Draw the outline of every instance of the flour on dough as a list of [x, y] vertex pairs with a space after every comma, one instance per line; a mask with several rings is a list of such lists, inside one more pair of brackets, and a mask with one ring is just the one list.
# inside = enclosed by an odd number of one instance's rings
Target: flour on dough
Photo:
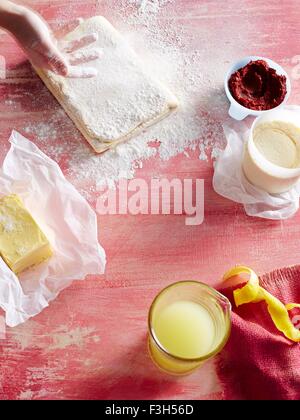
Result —
[[104, 17], [98, 16], [83, 21], [77, 29], [66, 36], [65, 41], [71, 41], [79, 38], [87, 34], [98, 33], [98, 40], [88, 48], [94, 49], [98, 48], [103, 51], [103, 55], [91, 64], [97, 69], [97, 77], [85, 79], [77, 79], [65, 78], [48, 71], [35, 69], [46, 85], [64, 108], [81, 132], [98, 154], [136, 135], [142, 130], [154, 124], [167, 116], [178, 107], [177, 98], [161, 83], [151, 77], [144, 68], [136, 54], [126, 41]]

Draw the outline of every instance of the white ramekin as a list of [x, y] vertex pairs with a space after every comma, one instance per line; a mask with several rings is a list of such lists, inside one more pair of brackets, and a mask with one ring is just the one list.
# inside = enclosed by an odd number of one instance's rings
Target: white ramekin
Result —
[[277, 194], [289, 191], [300, 179], [300, 167], [291, 169], [281, 167], [272, 163], [263, 156], [256, 146], [254, 141], [253, 134], [255, 129], [258, 125], [276, 120], [279, 121], [289, 122], [300, 128], [300, 119], [292, 112], [288, 110], [278, 109], [257, 118], [254, 122], [252, 126], [248, 141], [246, 142], [243, 163], [243, 170], [248, 180], [254, 185], [272, 194]]

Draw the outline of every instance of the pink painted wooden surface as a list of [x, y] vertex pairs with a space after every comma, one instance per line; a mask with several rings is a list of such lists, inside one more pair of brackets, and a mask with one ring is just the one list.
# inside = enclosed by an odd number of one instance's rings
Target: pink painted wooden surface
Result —
[[[111, 216], [99, 217], [100, 239], [107, 252], [108, 262], [106, 274], [98, 278], [92, 277], [69, 288], [44, 312], [24, 325], [8, 331], [8, 339], [0, 342], [0, 399], [40, 399], [151, 398], [200, 399], [209, 394], [221, 399], [222, 387], [215, 375], [213, 361], [188, 378], [175, 379], [158, 372], [147, 356], [146, 348], [147, 312], [153, 298], [160, 289], [172, 282], [185, 279], [197, 279], [215, 286], [225, 270], [237, 263], [249, 264], [260, 273], [284, 266], [299, 263], [300, 213], [291, 220], [280, 223], [247, 218], [241, 206], [230, 202], [216, 195], [211, 188], [212, 164], [199, 161], [197, 153], [187, 158], [183, 154], [165, 163], [155, 158], [145, 163], [143, 169], [137, 172], [137, 176], [149, 179], [154, 174], [183, 178], [187, 177], [204, 178], [206, 182], [206, 222], [200, 227], [186, 227], [182, 216]], [[213, 53], [226, 45], [234, 52], [227, 62], [251, 54], [266, 55], [280, 62], [291, 74], [293, 66], [292, 58], [300, 52], [297, 44], [300, 34], [299, 22], [300, 13], [298, 0], [245, 1], [235, 0], [226, 1], [176, 0], [177, 12], [187, 29], [194, 34], [200, 49], [204, 45], [208, 52], [207, 60], [214, 60], [218, 66], [218, 57]], [[17, 129], [45, 149], [45, 140], [41, 141], [35, 132], [24, 133], [24, 124], [46, 122], [60, 107], [28, 67], [21, 65], [23, 57], [11, 38], [3, 34], [0, 38], [0, 51], [7, 59], [11, 84], [0, 83], [0, 153], [2, 158], [8, 149], [7, 140], [12, 129]], [[45, 0], [25, 2], [40, 11], [53, 25], [77, 16], [89, 16], [102, 13], [113, 20], [114, 14], [109, 1]], [[76, 141], [76, 130], [65, 115], [61, 113], [62, 141]], [[299, 83], [294, 81], [292, 103], [300, 102]], [[212, 88], [211, 96], [198, 99], [206, 111], [215, 94]], [[68, 157], [62, 155], [58, 162], [67, 170]], [[18, 106], [11, 107], [10, 98], [19, 94]], [[211, 110], [211, 116], [218, 124], [220, 117]], [[16, 78], [27, 78], [24, 83], [15, 84]], [[33, 95], [39, 95], [40, 101], [32, 101]], [[216, 89], [222, 92], [221, 80]]]

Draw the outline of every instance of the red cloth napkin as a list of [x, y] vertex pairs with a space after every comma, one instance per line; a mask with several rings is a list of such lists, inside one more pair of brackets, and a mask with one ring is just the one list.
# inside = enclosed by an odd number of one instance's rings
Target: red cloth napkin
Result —
[[[237, 308], [233, 304], [232, 331], [229, 342], [221, 354], [218, 361], [218, 374], [223, 386], [223, 398], [227, 400], [300, 400], [300, 344], [292, 342], [284, 337], [275, 327], [267, 310], [265, 302], [249, 304]], [[260, 278], [260, 285], [284, 303], [300, 303], [300, 265], [275, 271]], [[289, 313], [295, 325], [300, 324], [300, 309], [295, 309]], [[233, 303], [233, 288], [221, 290]]]

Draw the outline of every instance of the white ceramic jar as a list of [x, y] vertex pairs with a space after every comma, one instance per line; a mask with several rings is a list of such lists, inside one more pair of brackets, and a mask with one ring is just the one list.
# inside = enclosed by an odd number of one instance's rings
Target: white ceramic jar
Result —
[[[277, 194], [286, 192], [293, 188], [300, 179], [300, 115], [298, 118], [295, 112], [280, 109], [271, 111], [255, 120], [253, 124], [249, 138], [245, 146], [243, 165], [244, 172], [248, 180], [254, 185], [271, 194]], [[257, 134], [260, 129], [263, 137], [264, 126], [269, 131], [263, 139], [264, 144], [261, 145]], [[290, 167], [285, 163], [294, 158], [295, 153], [298, 157], [297, 153], [299, 153], [299, 160], [295, 160], [296, 163]], [[274, 139], [272, 139], [272, 127], [274, 127]], [[269, 159], [265, 156], [271, 157], [276, 159]], [[288, 140], [284, 142], [285, 135]], [[281, 159], [284, 164], [280, 165]]]

